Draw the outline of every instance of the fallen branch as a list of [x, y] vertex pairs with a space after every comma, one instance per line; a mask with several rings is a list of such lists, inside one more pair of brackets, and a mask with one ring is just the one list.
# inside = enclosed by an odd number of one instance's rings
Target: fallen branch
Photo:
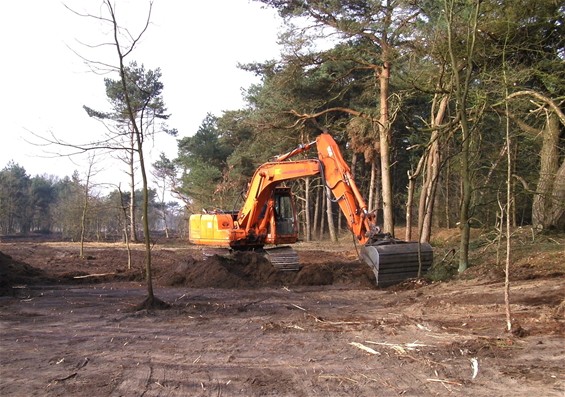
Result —
[[320, 321], [330, 325], [357, 325], [362, 324], [362, 322], [354, 321], [339, 321], [335, 322], [331, 321], [326, 321], [322, 320]]
[[427, 347], [428, 345], [417, 343], [416, 342], [403, 344], [396, 344], [384, 342], [365, 341], [365, 343], [384, 346], [389, 347], [402, 354], [406, 354], [406, 350], [418, 350], [419, 347]]
[[356, 342], [350, 342], [350, 345], [354, 346], [371, 354], [378, 355], [380, 355], [381, 354], [377, 351], [360, 343]]
[[65, 381], [69, 379], [74, 378], [79, 373], [75, 372], [65, 377], [61, 378], [56, 378], [51, 381], [60, 382]]
[[359, 321], [327, 321], [319, 317], [309, 314], [309, 316], [313, 318], [316, 322], [320, 322], [331, 325], [358, 325], [363, 323]]
[[89, 358], [87, 357], [85, 357], [81, 362], [77, 364], [77, 369], [80, 369], [87, 365], [89, 361]]
[[443, 379], [440, 379], [428, 378], [427, 381], [434, 382], [439, 382], [443, 384], [448, 384], [453, 385], [462, 386], [462, 384], [457, 382], [447, 380]]
[[98, 277], [111, 275], [115, 275], [117, 273], [113, 272], [115, 273], [108, 273], [92, 274], [80, 276], [78, 276], [72, 277], [75, 279], [81, 279], [93, 277]]

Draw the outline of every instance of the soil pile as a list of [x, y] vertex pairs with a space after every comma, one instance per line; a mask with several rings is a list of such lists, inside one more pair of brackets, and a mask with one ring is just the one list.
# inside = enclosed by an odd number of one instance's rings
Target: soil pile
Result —
[[0, 296], [13, 295], [13, 291], [14, 287], [20, 285], [38, 284], [51, 281], [44, 271], [33, 267], [26, 263], [15, 260], [10, 256], [0, 252]]
[[286, 272], [278, 272], [267, 259], [260, 255], [248, 252], [236, 252], [228, 256], [222, 256], [216, 255], [209, 257], [202, 261], [198, 261], [191, 257], [188, 258], [174, 268], [169, 272], [164, 272], [159, 278], [159, 283], [168, 286], [183, 286], [197, 288], [256, 288], [264, 286], [275, 286], [284, 284], [294, 278], [294, 274]]
[[200, 262], [190, 257], [169, 271], [161, 272], [157, 280], [161, 285], [170, 286], [182, 286], [196, 288], [225, 288], [229, 289], [254, 288], [269, 286], [273, 287], [287, 285], [329, 285], [336, 284], [353, 285], [364, 288], [374, 288], [374, 276], [369, 267], [361, 263], [309, 264], [303, 266], [298, 272], [292, 271], [281, 271], [277, 269], [262, 255], [249, 252], [236, 252], [228, 256], [214, 255]]

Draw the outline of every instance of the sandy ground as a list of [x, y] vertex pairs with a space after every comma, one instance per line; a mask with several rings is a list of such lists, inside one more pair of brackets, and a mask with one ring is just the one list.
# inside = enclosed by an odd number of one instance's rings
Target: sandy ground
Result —
[[294, 274], [273, 271], [261, 259], [245, 256], [228, 259], [214, 257], [205, 261], [198, 250], [183, 245], [154, 247], [155, 295], [172, 305], [168, 310], [133, 310], [148, 295], [143, 277], [143, 252], [136, 246], [132, 270], [126, 268], [126, 253], [121, 245], [89, 245], [85, 260], [78, 257], [76, 243], [0, 242], [0, 292], [0, 396], [436, 396], [565, 396], [565, 320], [563, 312], [565, 293], [563, 273], [553, 271], [514, 279], [511, 292], [513, 318], [518, 332], [506, 333], [502, 279], [497, 277], [470, 277], [442, 283], [413, 282], [383, 289], [373, 286], [369, 268], [355, 261], [355, 252], [342, 247], [298, 247], [304, 269]]

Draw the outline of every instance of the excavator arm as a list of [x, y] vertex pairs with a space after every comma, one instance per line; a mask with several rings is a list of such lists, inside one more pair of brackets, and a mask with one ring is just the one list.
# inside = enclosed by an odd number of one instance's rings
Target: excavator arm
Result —
[[[290, 152], [277, 157], [274, 162], [265, 163], [257, 169], [250, 183], [245, 202], [238, 215], [238, 221], [239, 227], [245, 229], [248, 235], [254, 230], [256, 235], [264, 232], [261, 226], [260, 219], [266, 219], [264, 215], [264, 207], [276, 186], [285, 181], [316, 175], [321, 175], [327, 187], [332, 193], [341, 210], [345, 216], [350, 229], [361, 244], [365, 244], [378, 230], [375, 221], [375, 217], [368, 213], [366, 204], [351, 175], [350, 169], [345, 161], [337, 144], [330, 134], [322, 133], [315, 141], [308, 144], [302, 145]], [[311, 149], [315, 145], [318, 153], [318, 160], [313, 159], [289, 161], [292, 157]]]
[[343, 158], [340, 150], [334, 139], [327, 133], [322, 133], [316, 141], [318, 156], [323, 165], [323, 177], [327, 187], [333, 194], [342, 212], [345, 216], [349, 227], [357, 240], [362, 244], [367, 243], [379, 230], [375, 222], [376, 217], [368, 212], [367, 206], [354, 181], [349, 167]]

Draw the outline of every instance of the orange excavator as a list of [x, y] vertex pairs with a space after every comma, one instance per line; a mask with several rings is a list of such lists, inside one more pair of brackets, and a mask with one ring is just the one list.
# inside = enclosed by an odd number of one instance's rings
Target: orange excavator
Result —
[[[264, 250], [265, 245], [286, 245], [298, 242], [298, 223], [294, 200], [289, 187], [282, 186], [284, 182], [300, 178], [320, 175], [344, 214], [356, 242], [360, 244], [360, 258], [373, 269], [378, 286], [392, 285], [423, 274], [432, 265], [433, 251], [429, 244], [398, 240], [388, 233], [382, 233], [376, 222], [376, 215], [370, 212], [352, 177], [349, 166], [344, 160], [337, 144], [330, 134], [323, 132], [313, 142], [305, 144], [262, 165], [256, 170], [250, 182], [245, 201], [240, 211], [225, 211], [217, 210], [206, 213], [191, 215], [189, 221], [189, 241], [193, 244], [226, 248], [230, 250], [253, 250], [265, 252], [273, 265], [281, 270], [298, 270], [300, 266], [296, 252], [288, 246], [278, 247]], [[316, 146], [319, 158], [290, 160], [295, 156]]]

